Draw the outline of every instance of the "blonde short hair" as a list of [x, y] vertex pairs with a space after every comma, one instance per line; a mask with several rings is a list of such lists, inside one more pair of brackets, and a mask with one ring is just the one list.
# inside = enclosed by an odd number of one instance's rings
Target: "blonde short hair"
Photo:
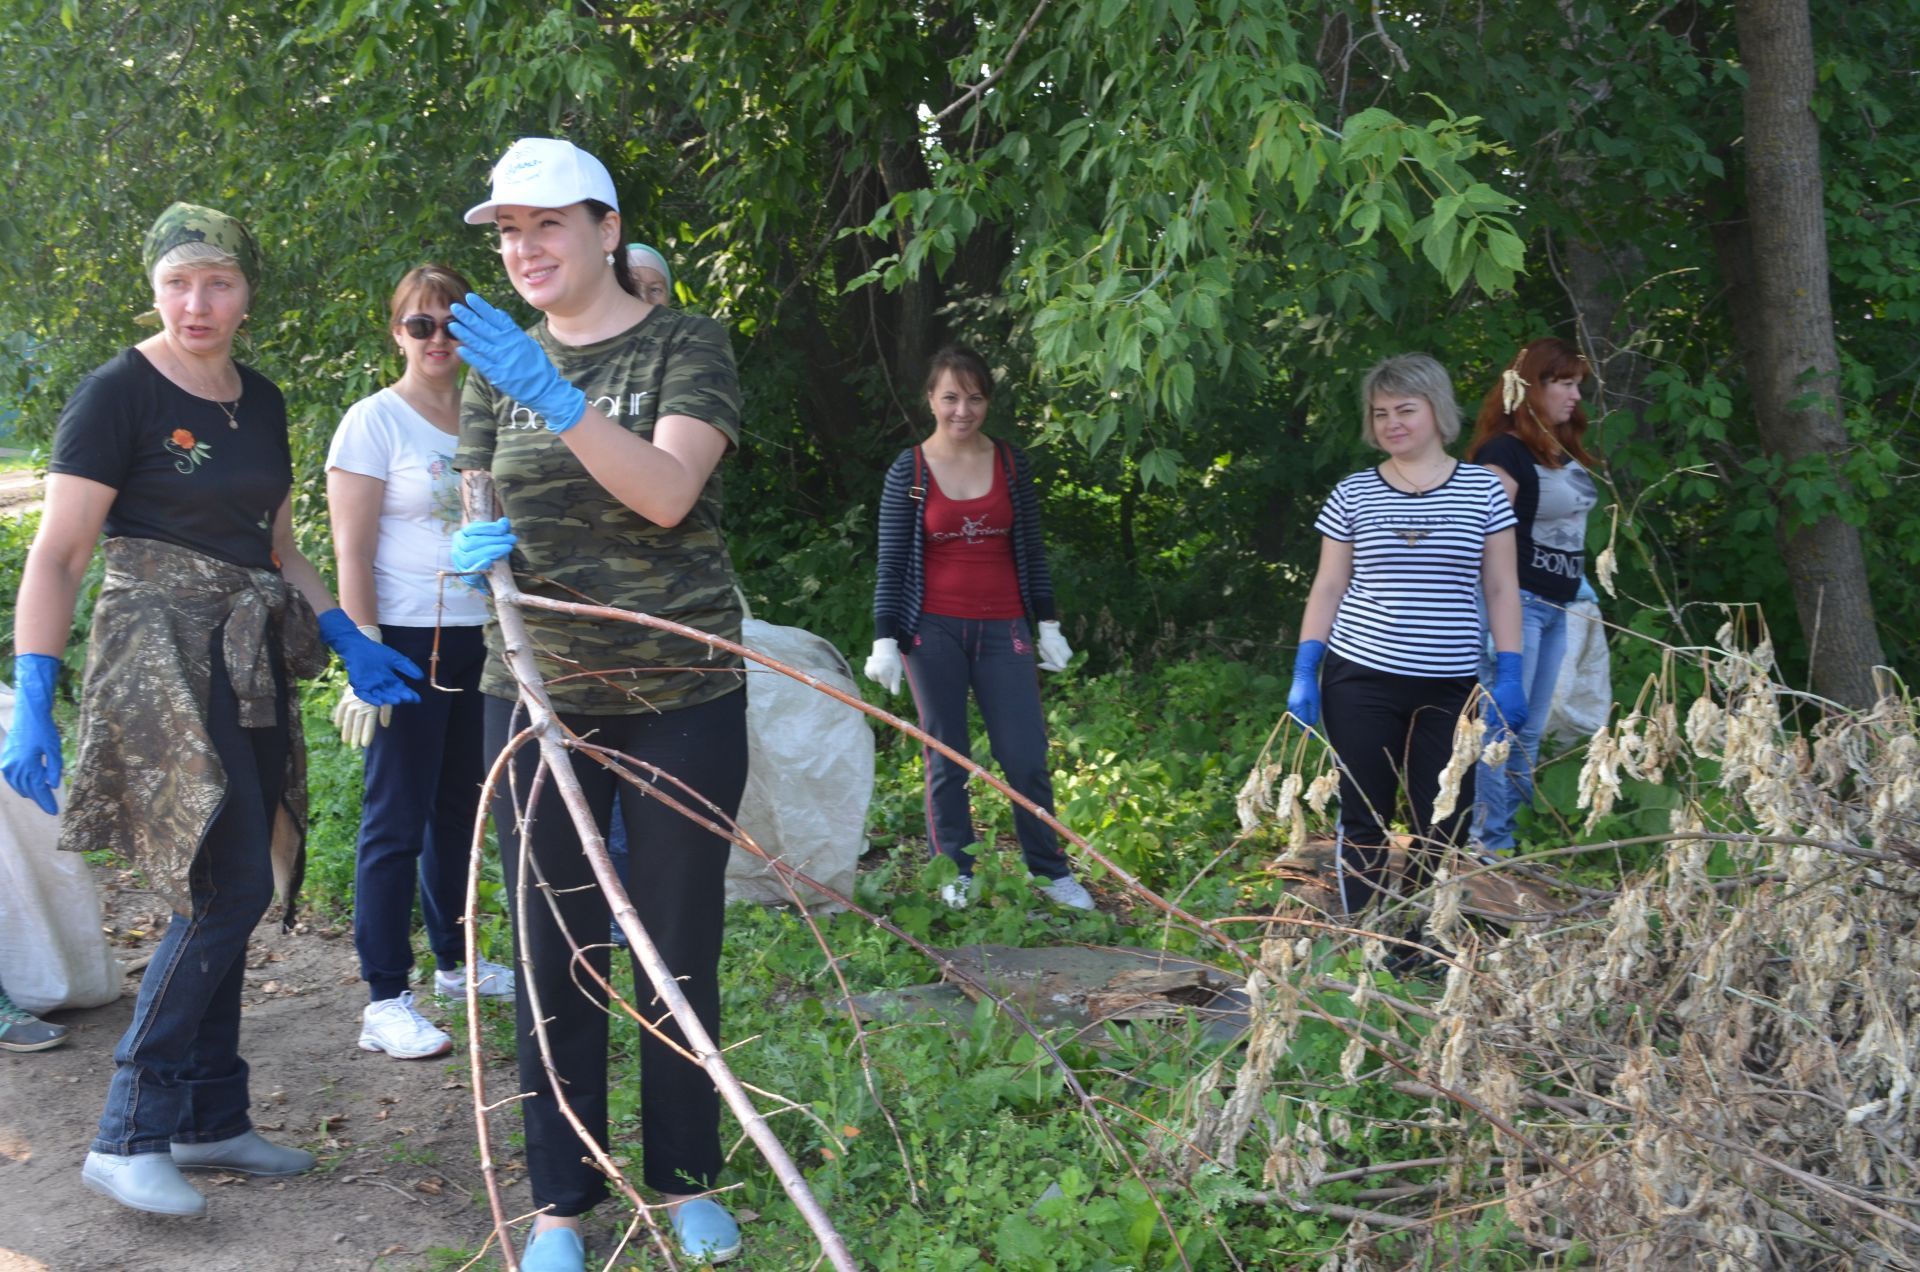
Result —
[[[155, 261], [149, 281], [157, 293], [161, 274], [168, 270], [180, 268], [191, 269], [225, 268], [234, 270], [246, 278], [245, 269], [236, 256], [212, 244], [201, 242], [183, 242], [167, 251]], [[249, 294], [253, 284], [248, 280]]]
[[1452, 445], [1461, 432], [1461, 416], [1448, 372], [1437, 360], [1424, 353], [1389, 356], [1376, 363], [1364, 376], [1360, 397], [1362, 412], [1361, 439], [1366, 446], [1382, 449], [1375, 432], [1372, 416], [1373, 401], [1380, 396], [1415, 396], [1425, 399], [1432, 409], [1438, 433], [1443, 445]]

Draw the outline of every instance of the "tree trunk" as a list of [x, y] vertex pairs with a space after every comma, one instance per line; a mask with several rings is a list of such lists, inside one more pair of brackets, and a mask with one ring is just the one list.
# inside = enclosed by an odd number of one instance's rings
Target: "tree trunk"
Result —
[[[1744, 102], [1747, 158], [1746, 182], [1751, 267], [1756, 315], [1747, 368], [1763, 447], [1791, 465], [1810, 458], [1824, 459], [1835, 481], [1848, 443], [1838, 404], [1838, 358], [1831, 310], [1819, 130], [1809, 102], [1816, 82], [1808, 0], [1737, 0], [1735, 18], [1740, 54], [1748, 79]], [[1858, 530], [1832, 512], [1798, 529], [1783, 530], [1792, 510], [1782, 507], [1782, 546], [1802, 627], [1808, 640], [1814, 689], [1848, 706], [1867, 707], [1876, 697], [1872, 668], [1883, 660]]]

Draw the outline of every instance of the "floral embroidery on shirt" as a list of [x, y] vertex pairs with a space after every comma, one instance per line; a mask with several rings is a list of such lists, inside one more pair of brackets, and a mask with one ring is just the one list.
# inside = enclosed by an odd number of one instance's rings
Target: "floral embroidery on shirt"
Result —
[[164, 449], [178, 457], [174, 466], [179, 473], [190, 474], [210, 458], [210, 444], [198, 441], [190, 431], [184, 428], [174, 428], [164, 445]]

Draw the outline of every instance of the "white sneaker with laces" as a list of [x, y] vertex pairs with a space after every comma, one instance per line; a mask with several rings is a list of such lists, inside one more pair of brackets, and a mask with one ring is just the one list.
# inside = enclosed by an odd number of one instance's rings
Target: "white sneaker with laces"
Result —
[[[475, 964], [479, 997], [513, 1001], [516, 991], [515, 972], [510, 968], [479, 958]], [[438, 970], [434, 973], [435, 993], [442, 999], [466, 997], [468, 968], [463, 966], [450, 972]]]
[[974, 887], [974, 878], [970, 876], [961, 876], [943, 885], [940, 890], [941, 899], [951, 910], [965, 910], [970, 904]]
[[363, 1011], [363, 1025], [358, 1044], [361, 1049], [372, 1052], [384, 1052], [393, 1058], [408, 1059], [428, 1058], [448, 1053], [454, 1044], [451, 1036], [434, 1026], [414, 1007], [412, 991], [403, 991], [398, 997], [370, 1003]]
[[1040, 891], [1055, 904], [1079, 910], [1090, 911], [1096, 908], [1094, 900], [1083, 885], [1070, 874], [1053, 880], [1045, 880], [1035, 876], [1040, 885]]

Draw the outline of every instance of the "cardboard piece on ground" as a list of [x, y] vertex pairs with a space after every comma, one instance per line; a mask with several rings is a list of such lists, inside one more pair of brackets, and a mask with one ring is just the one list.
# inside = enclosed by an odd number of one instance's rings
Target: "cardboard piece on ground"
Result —
[[[1499, 922], [1527, 913], [1560, 908], [1547, 887], [1536, 878], [1525, 877], [1520, 870], [1533, 873], [1535, 868], [1524, 866], [1524, 858], [1509, 860], [1489, 870], [1456, 855], [1453, 871], [1466, 877], [1462, 881], [1466, 912]], [[1343, 913], [1336, 875], [1336, 840], [1330, 836], [1318, 836], [1276, 862], [1272, 869], [1287, 881], [1292, 897], [1330, 916]], [[1388, 868], [1391, 877], [1398, 877], [1405, 868], [1405, 856], [1411, 837], [1394, 835]]]
[[1224, 1043], [1235, 1039], [1247, 1027], [1246, 1003], [1240, 979], [1202, 962], [1153, 950], [1083, 946], [1024, 948], [995, 945], [971, 945], [941, 952], [948, 961], [947, 984], [863, 995], [854, 1000], [866, 1019], [883, 1019], [895, 1012], [930, 1012], [960, 1027], [971, 1019], [974, 1003], [983, 999], [980, 984], [1009, 1001], [1041, 1028], [1073, 1028], [1087, 1041], [1098, 1042], [1104, 1021], [1204, 1020], [1208, 1039]]

